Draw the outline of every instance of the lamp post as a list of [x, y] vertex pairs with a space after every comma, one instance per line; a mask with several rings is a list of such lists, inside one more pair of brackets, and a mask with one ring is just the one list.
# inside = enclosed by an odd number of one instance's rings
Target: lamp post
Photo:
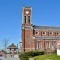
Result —
[[17, 56], [18, 54], [18, 43], [17, 45]]
[[24, 52], [22, 50], [22, 42], [20, 42], [20, 52]]

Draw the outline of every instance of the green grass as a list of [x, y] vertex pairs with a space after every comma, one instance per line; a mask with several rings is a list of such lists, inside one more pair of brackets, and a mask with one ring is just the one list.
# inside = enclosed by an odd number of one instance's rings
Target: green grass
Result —
[[35, 59], [36, 60], [60, 60], [60, 56], [58, 56], [55, 54], [44, 54], [46, 55], [42, 55], [34, 57]]

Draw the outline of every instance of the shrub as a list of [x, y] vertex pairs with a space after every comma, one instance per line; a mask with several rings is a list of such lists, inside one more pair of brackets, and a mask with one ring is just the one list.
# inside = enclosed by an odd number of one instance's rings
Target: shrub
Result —
[[39, 56], [37, 55], [42, 55], [46, 52], [42, 51], [32, 51], [28, 52], [25, 52], [20, 54], [19, 57], [21, 60], [29, 60], [30, 57]]
[[55, 51], [54, 49], [53, 53], [57, 53], [57, 48], [55, 48]]

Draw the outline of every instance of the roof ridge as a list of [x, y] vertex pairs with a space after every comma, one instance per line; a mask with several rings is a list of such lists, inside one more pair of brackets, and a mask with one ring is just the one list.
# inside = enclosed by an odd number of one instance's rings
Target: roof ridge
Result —
[[17, 48], [16, 44], [15, 46], [14, 43], [13, 43], [9, 46], [7, 47], [10, 48]]

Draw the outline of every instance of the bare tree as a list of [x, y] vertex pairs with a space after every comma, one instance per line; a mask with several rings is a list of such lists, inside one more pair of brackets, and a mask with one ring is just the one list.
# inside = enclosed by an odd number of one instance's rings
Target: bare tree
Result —
[[6, 51], [8, 43], [8, 39], [4, 39], [3, 41], [3, 45], [5, 50]]
[[9, 40], [5, 38], [3, 41], [3, 44], [5, 52], [5, 58], [6, 56], [6, 51], [8, 43]]

